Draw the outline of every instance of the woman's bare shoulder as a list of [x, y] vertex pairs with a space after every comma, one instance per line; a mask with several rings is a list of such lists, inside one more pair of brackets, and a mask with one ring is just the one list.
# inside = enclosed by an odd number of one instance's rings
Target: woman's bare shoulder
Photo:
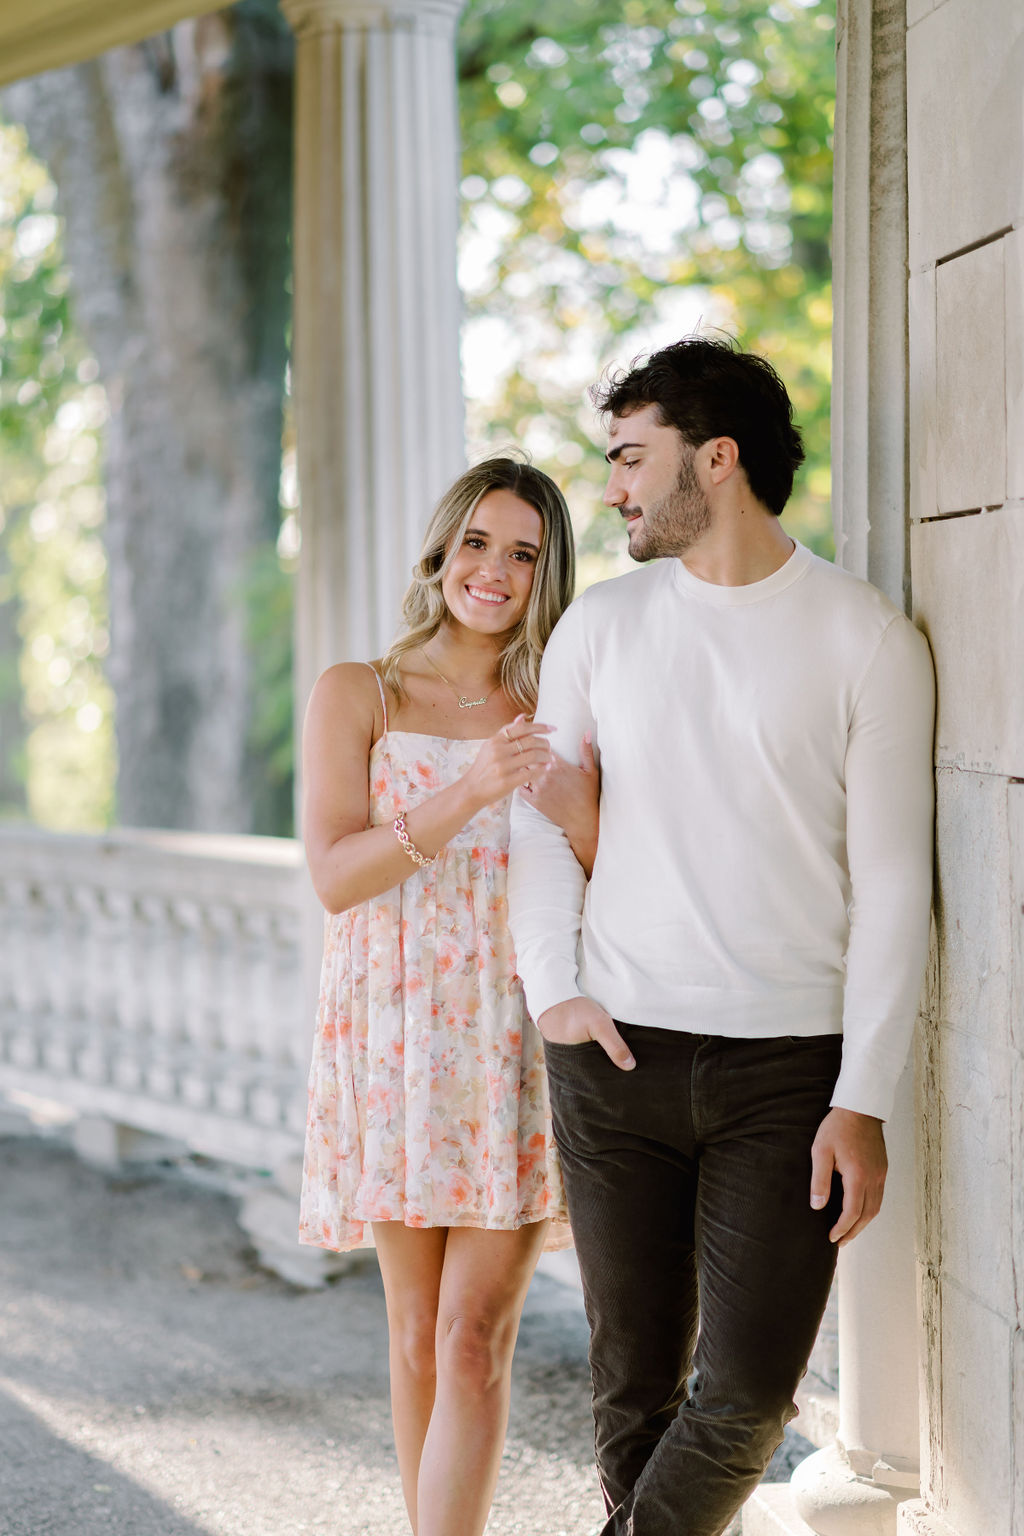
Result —
[[372, 731], [375, 717], [381, 713], [380, 694], [375, 673], [379, 676], [379, 663], [341, 662], [332, 665], [320, 674], [310, 694], [307, 717], [318, 718], [344, 719], [351, 724], [361, 721]]

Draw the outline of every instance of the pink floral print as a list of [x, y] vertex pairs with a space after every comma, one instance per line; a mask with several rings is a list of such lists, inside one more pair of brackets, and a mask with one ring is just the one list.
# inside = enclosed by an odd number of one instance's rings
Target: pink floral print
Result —
[[[316, 1037], [309, 1081], [309, 1103], [299, 1240], [338, 1251], [372, 1245], [369, 1222], [395, 1220], [413, 1227], [466, 1226], [507, 1231], [549, 1217], [548, 1249], [563, 1248], [570, 1242], [562, 1182], [551, 1127], [541, 1037], [526, 1012], [507, 921], [506, 892], [509, 800], [480, 811], [427, 867], [416, 869], [401, 885], [354, 909], [327, 918]], [[370, 756], [370, 821], [385, 824], [465, 773], [482, 743], [391, 730], [376, 743]]]

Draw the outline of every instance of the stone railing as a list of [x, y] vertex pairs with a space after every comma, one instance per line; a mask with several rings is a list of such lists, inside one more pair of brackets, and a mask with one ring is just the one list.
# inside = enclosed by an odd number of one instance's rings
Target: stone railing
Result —
[[4, 829], [0, 831], [0, 1090], [21, 1090], [70, 1105], [82, 1114], [173, 1139], [194, 1151], [253, 1168], [274, 1169], [300, 1150], [310, 1034], [303, 980], [303, 934], [314, 922], [299, 845], [288, 840], [127, 831], [98, 836], [48, 834], [34, 829]]

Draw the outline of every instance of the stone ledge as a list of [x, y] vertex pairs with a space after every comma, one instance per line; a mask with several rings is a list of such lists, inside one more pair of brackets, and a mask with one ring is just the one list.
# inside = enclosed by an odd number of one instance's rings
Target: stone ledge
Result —
[[928, 1509], [925, 1500], [911, 1500], [900, 1505], [898, 1511], [898, 1536], [957, 1536], [956, 1532], [939, 1516]]
[[811, 1527], [804, 1522], [796, 1510], [793, 1494], [789, 1483], [781, 1484], [761, 1484], [742, 1509], [742, 1536], [816, 1536]]

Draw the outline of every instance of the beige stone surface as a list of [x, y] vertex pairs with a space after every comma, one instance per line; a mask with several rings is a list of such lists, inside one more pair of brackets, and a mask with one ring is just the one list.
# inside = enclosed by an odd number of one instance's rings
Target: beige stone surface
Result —
[[936, 273], [937, 487], [939, 512], [953, 512], [1002, 504], [1006, 494], [1006, 427], [1004, 355], [1005, 343], [1005, 285], [1002, 241], [996, 241], [941, 266]]
[[911, 276], [908, 292], [909, 366], [908, 376], [910, 511], [912, 520], [934, 517], [938, 510], [937, 467], [936, 273], [934, 268]]
[[[1021, 1273], [1019, 1258], [1024, 1252], [1024, 1054], [1014, 1049], [1012, 1056], [1010, 1101], [1008, 1122], [1003, 1131], [1003, 1143], [1009, 1145], [1012, 1202], [1010, 1244], [1015, 1260], [1013, 1273], [1014, 1293], [1012, 1300], [1012, 1315], [1016, 1320], [1018, 1330], [1024, 1338], [1024, 1277]], [[1024, 1453], [1024, 1414], [1018, 1405], [1016, 1430], [1020, 1452]], [[1024, 1385], [1024, 1370], [1015, 1375], [1015, 1379]], [[1024, 1460], [1020, 1465], [1021, 1475], [1024, 1479]]]
[[[942, 1448], [940, 1512], [954, 1530], [964, 1536], [1004, 1536], [1010, 1521], [1012, 1486], [1012, 1434], [1011, 1325], [949, 1279], [944, 1279], [942, 1287]], [[979, 1266], [987, 1256], [978, 1255]]]
[[[921, 1468], [921, 1492], [929, 1495], [941, 1485], [942, 1449], [942, 1432], [941, 1300], [942, 1292], [937, 1264], [919, 1259], [918, 1269], [919, 1283], [918, 1289], [921, 1324], [920, 1354], [922, 1363], [921, 1381], [922, 1403]], [[937, 1171], [934, 1177], [937, 1186]]]
[[[936, 911], [939, 940], [939, 983], [937, 1007], [940, 1031], [948, 1027], [974, 1038], [984, 1050], [1003, 1051], [1009, 1046], [1010, 977], [1013, 929], [1009, 907], [1009, 863], [1005, 779], [945, 767], [937, 773], [937, 832]], [[941, 1088], [944, 1048], [940, 1041], [940, 1059], [935, 1066], [936, 1086]]]
[[[1024, 782], [1010, 782], [1007, 789], [1010, 877], [1009, 907], [1011, 915], [1012, 937], [1010, 991], [1010, 1019], [1011, 1041], [1020, 1055], [1024, 1058]], [[1024, 1321], [1024, 1297], [1022, 1297], [1022, 1321]], [[1020, 1280], [1024, 1286], [1024, 1274]], [[1024, 1161], [1019, 1165], [1024, 1169]]]
[[912, 27], [932, 12], [937, 0], [907, 0], [907, 24], [908, 28]]
[[941, 1235], [941, 1262], [946, 1276], [956, 1280], [999, 1316], [1009, 1320], [1015, 1313], [1013, 1248], [1013, 1170], [1008, 1152], [1013, 1133], [1016, 1053], [951, 1027], [941, 1029], [938, 1114], [940, 1123]]
[[936, 763], [1024, 778], [1024, 506], [1011, 505], [997, 512], [914, 525], [910, 535], [915, 618], [926, 633], [934, 655], [939, 682], [936, 745]]
[[1011, 1536], [1024, 1536], [1024, 1416], [1019, 1407], [1019, 1384], [1024, 1382], [1024, 1331], [1018, 1326], [1013, 1335], [1011, 1369], [1012, 1379], [1018, 1386], [1015, 1396], [1017, 1409], [1014, 1420], [1014, 1476]]
[[961, 1536], [961, 1533], [954, 1532], [942, 1518], [929, 1509], [925, 1500], [913, 1500], [900, 1505], [897, 1514], [897, 1536]]
[[775, 1485], [761, 1485], [744, 1507], [742, 1514], [742, 1536], [816, 1536], [797, 1512], [793, 1494], [788, 1484]]
[[1007, 349], [1006, 353], [1007, 480], [1007, 494], [1009, 498], [1024, 499], [1024, 229], [1019, 229], [1004, 237], [1004, 252], [1006, 291], [1005, 297]]
[[927, 1310], [925, 1296], [922, 1291], [925, 1275], [937, 1269], [941, 1261], [941, 1193], [939, 1177], [940, 1154], [939, 1139], [939, 1115], [933, 1112], [939, 1103], [939, 1080], [942, 1031], [940, 1025], [929, 1017], [921, 1017], [918, 1022], [915, 1057], [915, 1113], [917, 1133], [917, 1176], [915, 1182], [916, 1208], [916, 1252], [918, 1264], [918, 1314], [924, 1316]]
[[1024, 117], [1021, 112], [1021, 82], [1024, 77], [1024, 9], [1017, 0], [946, 0], [911, 27], [907, 41], [910, 232], [911, 272], [1012, 226], [1024, 212]]

